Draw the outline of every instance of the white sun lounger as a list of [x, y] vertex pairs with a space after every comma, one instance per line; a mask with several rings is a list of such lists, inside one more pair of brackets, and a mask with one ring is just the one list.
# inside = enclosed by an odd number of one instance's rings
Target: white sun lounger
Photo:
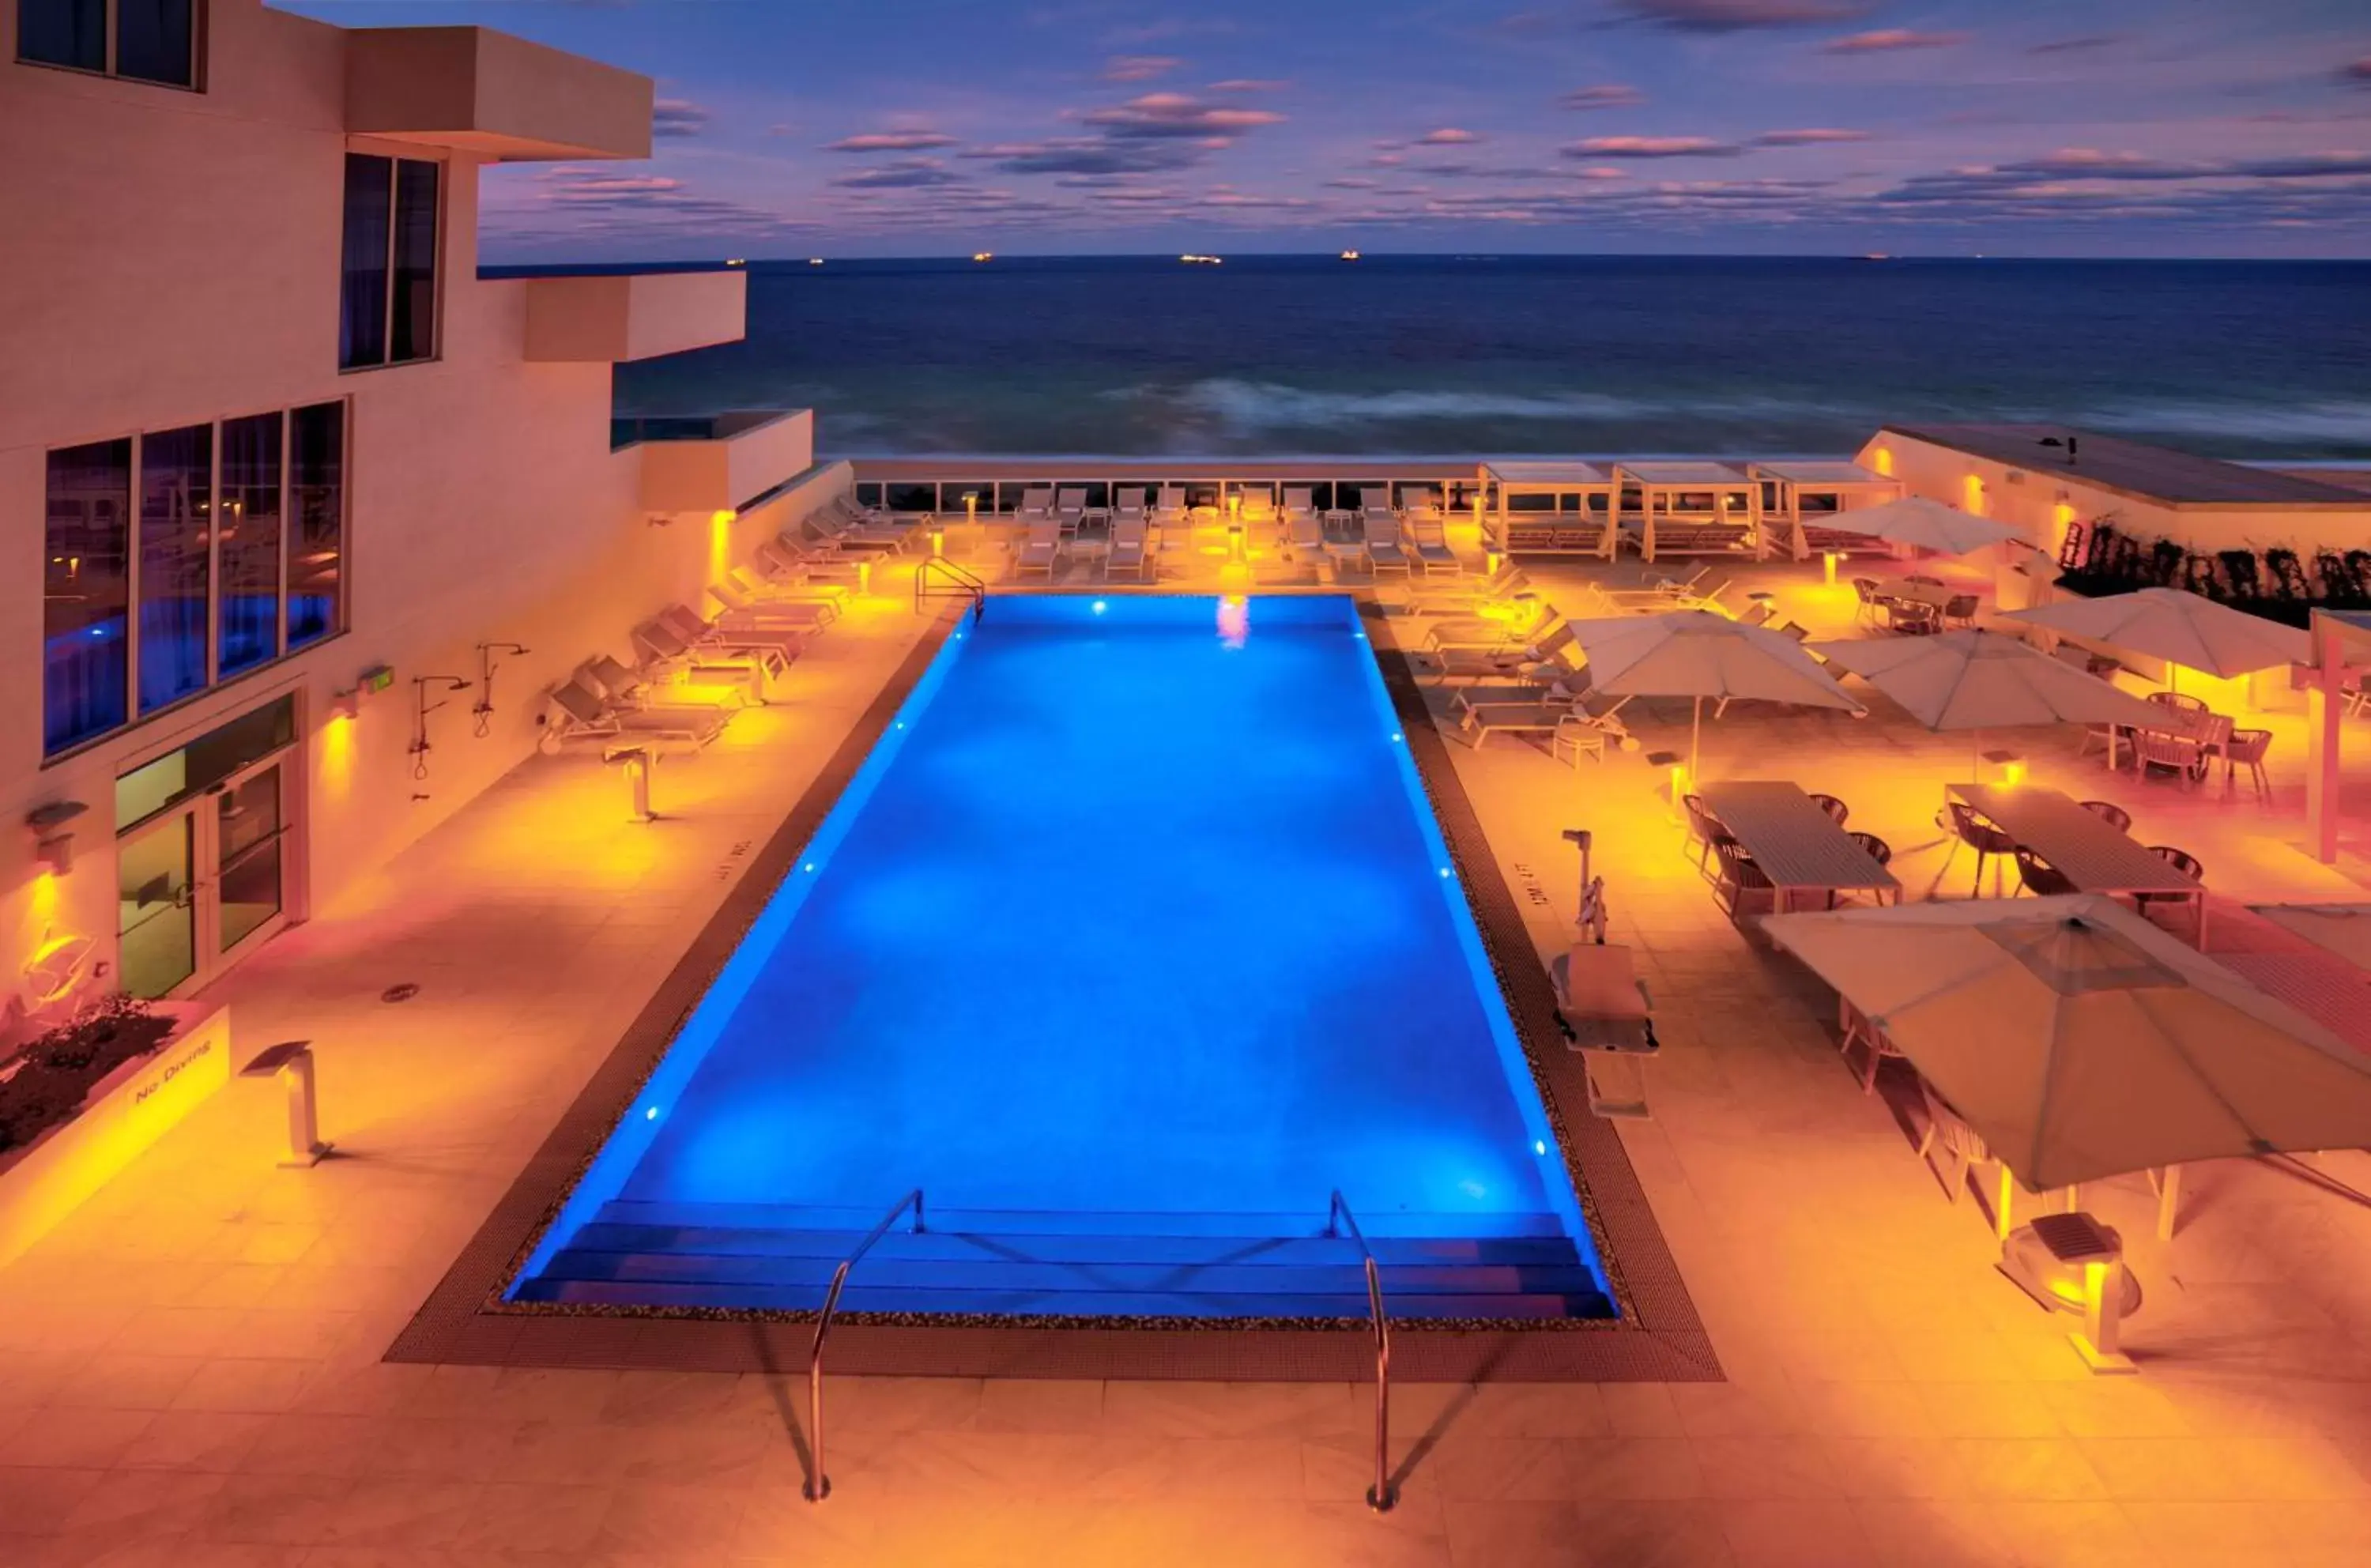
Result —
[[1315, 512], [1313, 489], [1304, 487], [1287, 487], [1283, 491], [1281, 516], [1288, 524], [1303, 516], [1313, 516]]
[[1430, 516], [1410, 515], [1406, 525], [1406, 536], [1417, 564], [1428, 576], [1437, 572], [1455, 574], [1464, 571], [1464, 565], [1446, 542], [1444, 523], [1436, 513]]
[[1147, 548], [1147, 525], [1140, 513], [1133, 517], [1122, 517], [1115, 520], [1108, 549], [1104, 558], [1104, 573], [1107, 579], [1117, 573], [1129, 572], [1140, 578], [1150, 577], [1152, 566], [1152, 558]]
[[653, 683], [652, 673], [676, 662], [660, 662], [643, 669], [630, 668], [611, 655], [602, 653], [582, 663], [577, 676], [595, 688], [609, 705], [646, 712], [679, 711], [691, 716], [740, 707], [760, 672], [757, 662], [744, 659], [729, 662], [741, 679], [740, 688], [707, 686], [661, 686]]
[[1558, 621], [1532, 640], [1520, 645], [1438, 652], [1428, 656], [1424, 677], [1437, 686], [1452, 682], [1504, 681], [1521, 677], [1523, 672], [1553, 666], [1534, 684], [1543, 685], [1572, 672], [1565, 657], [1577, 642], [1569, 622]]
[[846, 556], [830, 547], [795, 539], [787, 535], [776, 540], [760, 543], [754, 556], [760, 568], [781, 580], [804, 582], [813, 585], [827, 580], [844, 584], [860, 579], [869, 556]]
[[737, 622], [724, 623], [704, 619], [687, 606], [677, 603], [664, 609], [651, 625], [669, 633], [683, 645], [681, 652], [665, 652], [666, 657], [679, 657], [713, 649], [740, 652], [769, 651], [779, 655], [786, 665], [803, 651], [807, 637], [800, 631], [787, 627], [767, 627]]
[[1448, 618], [1431, 624], [1422, 645], [1423, 651], [1439, 652], [1465, 649], [1490, 650], [1527, 644], [1559, 617], [1554, 605], [1543, 601], [1515, 602], [1516, 614], [1504, 617], [1488, 617]]
[[1607, 743], [1624, 740], [1628, 732], [1616, 718], [1590, 714], [1579, 701], [1549, 700], [1522, 703], [1477, 705], [1466, 710], [1460, 721], [1460, 731], [1477, 750], [1495, 733], [1545, 734], [1552, 738], [1552, 750], [1573, 747], [1576, 762], [1583, 755], [1602, 762]]
[[1429, 586], [1413, 594], [1405, 606], [1410, 614], [1470, 616], [1482, 605], [1500, 602], [1532, 589], [1527, 573], [1509, 559], [1502, 559], [1498, 569], [1486, 575], [1440, 587]]
[[578, 674], [553, 687], [545, 719], [545, 744], [553, 745], [587, 740], [607, 742], [625, 734], [696, 748], [712, 742], [722, 732], [725, 721], [723, 713], [704, 710], [643, 710], [622, 708], [607, 700]]
[[758, 566], [734, 567], [726, 575], [726, 581], [740, 594], [755, 604], [794, 604], [814, 603], [829, 605], [837, 615], [850, 596], [849, 584], [779, 578], [765, 574]]
[[1086, 506], [1084, 488], [1064, 488], [1058, 490], [1054, 514], [1063, 535], [1075, 536], [1082, 521]]
[[1044, 574], [1049, 579], [1063, 558], [1064, 548], [1058, 523], [1050, 519], [1032, 524], [1014, 563], [1013, 575], [1017, 577], [1035, 571]]
[[707, 594], [719, 608], [711, 618], [721, 627], [785, 628], [804, 631], [819, 631], [836, 620], [840, 613], [837, 605], [820, 600], [778, 600], [762, 598], [751, 594], [729, 576], [711, 585]]
[[1054, 515], [1055, 493], [1052, 487], [1032, 487], [1024, 488], [1015, 518], [1024, 527], [1052, 520]]
[[1395, 513], [1370, 508], [1363, 513], [1363, 541], [1371, 571], [1394, 570], [1405, 574], [1412, 572], [1417, 558], [1402, 539], [1400, 519]]

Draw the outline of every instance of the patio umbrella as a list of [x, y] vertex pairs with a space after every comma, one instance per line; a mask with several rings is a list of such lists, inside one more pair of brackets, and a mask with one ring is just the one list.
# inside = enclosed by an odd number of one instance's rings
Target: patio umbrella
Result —
[[2153, 587], [2095, 598], [2075, 598], [2005, 615], [2003, 618], [2071, 633], [2223, 678], [2312, 660], [2309, 633], [2240, 611], [2184, 590]]
[[1862, 712], [1866, 709], [1791, 639], [1705, 610], [1683, 610], [1649, 616], [1571, 620], [1567, 623], [1584, 654], [1592, 691], [1625, 697], [1685, 697], [1694, 699], [1689, 774], [1695, 778], [1703, 700], [1710, 697], [1721, 705], [1739, 698], [1789, 702]]
[[1763, 928], [1868, 1016], [2020, 1179], [2038, 1191], [2203, 1159], [2371, 1144], [2371, 1057], [2103, 895], [2075, 895], [2009, 901], [1954, 901], [1765, 917]]
[[1822, 529], [1852, 533], [1956, 556], [2007, 540], [2023, 538], [2021, 532], [1992, 519], [1978, 516], [1922, 497], [1911, 496], [1867, 508], [1847, 510], [1818, 517]]
[[1976, 731], [2061, 722], [2145, 726], [2163, 723], [2164, 711], [2068, 663], [2041, 653], [2018, 638], [1981, 630], [1962, 630], [1929, 636], [1828, 641], [1808, 645], [1834, 665], [1867, 679], [1933, 731]]

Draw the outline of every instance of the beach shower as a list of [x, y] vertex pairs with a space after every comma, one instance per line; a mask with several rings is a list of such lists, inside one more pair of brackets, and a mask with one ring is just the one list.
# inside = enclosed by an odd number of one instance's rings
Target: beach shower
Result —
[[[413, 735], [406, 750], [412, 759], [411, 776], [414, 780], [425, 780], [428, 774], [428, 755], [432, 748], [428, 734], [428, 715], [447, 705], [450, 695], [469, 689], [473, 683], [459, 677], [441, 675], [413, 676], [415, 705]], [[428, 699], [431, 686], [441, 687], [447, 695], [445, 698], [432, 702]]]
[[480, 666], [479, 700], [472, 706], [473, 733], [477, 738], [485, 738], [490, 734], [493, 711], [494, 674], [497, 668], [497, 653], [521, 657], [531, 651], [526, 646], [511, 642], [481, 642], [477, 645]]

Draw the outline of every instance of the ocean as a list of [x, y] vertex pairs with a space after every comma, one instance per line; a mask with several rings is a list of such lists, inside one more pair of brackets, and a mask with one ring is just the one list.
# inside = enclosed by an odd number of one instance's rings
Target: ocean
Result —
[[2371, 262], [2092, 261], [1474, 256], [1229, 256], [1222, 266], [1184, 265], [1174, 257], [751, 262], [746, 341], [619, 368], [618, 412], [636, 416], [794, 406], [818, 409], [818, 446], [830, 456], [948, 454], [1604, 455], [1847, 454], [1883, 420], [2050, 420], [2239, 459], [2371, 459]]

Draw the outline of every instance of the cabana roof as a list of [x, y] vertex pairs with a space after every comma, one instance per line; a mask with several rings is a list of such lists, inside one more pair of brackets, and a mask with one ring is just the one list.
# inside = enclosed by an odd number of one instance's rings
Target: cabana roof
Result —
[[1619, 464], [1618, 470], [1625, 478], [1653, 487], [1730, 488], [1745, 486], [1752, 482], [1742, 469], [1729, 464], [1708, 461], [1651, 461]]
[[1611, 484], [1612, 471], [1596, 464], [1576, 461], [1519, 461], [1486, 464], [1483, 469], [1486, 478], [1503, 486], [1520, 489], [1566, 489]]
[[1809, 460], [1793, 462], [1757, 463], [1748, 466], [1752, 477], [1775, 479], [1798, 485], [1818, 488], [1849, 486], [1896, 488], [1899, 482], [1852, 461]]

